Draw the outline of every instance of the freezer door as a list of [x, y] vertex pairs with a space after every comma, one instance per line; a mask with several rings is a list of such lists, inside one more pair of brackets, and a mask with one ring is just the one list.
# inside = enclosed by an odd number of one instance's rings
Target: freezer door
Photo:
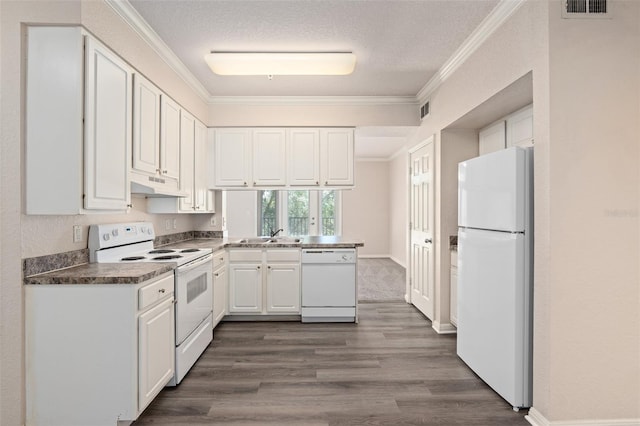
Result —
[[491, 153], [460, 163], [458, 167], [458, 225], [464, 227], [519, 232], [524, 231], [526, 222], [525, 209], [530, 207], [525, 203], [529, 193], [527, 189], [528, 181], [526, 179], [528, 171], [527, 166], [526, 149], [517, 147]]
[[457, 352], [461, 359], [500, 395], [515, 407], [527, 407], [531, 405], [531, 318], [530, 279], [525, 278], [528, 270], [525, 266], [525, 235], [469, 229], [458, 232], [458, 313]]

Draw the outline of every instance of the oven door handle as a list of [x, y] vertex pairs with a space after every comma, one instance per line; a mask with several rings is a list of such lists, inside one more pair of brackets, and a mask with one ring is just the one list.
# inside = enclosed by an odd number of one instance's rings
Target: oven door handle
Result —
[[212, 254], [208, 254], [203, 257], [181, 266], [176, 269], [180, 273], [187, 272], [204, 264], [212, 261]]

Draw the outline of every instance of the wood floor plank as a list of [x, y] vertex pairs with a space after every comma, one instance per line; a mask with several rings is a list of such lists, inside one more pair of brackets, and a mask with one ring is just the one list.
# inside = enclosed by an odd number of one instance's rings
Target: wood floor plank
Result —
[[403, 302], [360, 303], [358, 324], [305, 324], [298, 322], [223, 322], [214, 331], [214, 340], [178, 387], [164, 389], [134, 425], [244, 425], [277, 426], [438, 425], [526, 426], [525, 409], [517, 413], [456, 356], [456, 335], [439, 335], [431, 328], [431, 322], [410, 305]]

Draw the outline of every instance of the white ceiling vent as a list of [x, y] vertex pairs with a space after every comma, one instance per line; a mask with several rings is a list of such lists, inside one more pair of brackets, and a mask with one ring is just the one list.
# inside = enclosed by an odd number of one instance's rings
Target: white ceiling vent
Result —
[[565, 0], [562, 10], [562, 18], [611, 18], [610, 14], [611, 0]]
[[428, 99], [420, 108], [420, 116], [421, 120], [428, 116], [430, 112], [430, 102]]

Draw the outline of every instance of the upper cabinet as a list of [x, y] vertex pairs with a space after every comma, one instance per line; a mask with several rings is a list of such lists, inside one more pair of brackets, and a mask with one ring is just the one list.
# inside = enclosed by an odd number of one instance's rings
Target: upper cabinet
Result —
[[354, 185], [354, 155], [353, 128], [221, 128], [215, 129], [214, 146], [214, 187], [218, 189], [312, 187], [348, 187]]
[[253, 154], [253, 186], [264, 186], [268, 187], [283, 186], [286, 184], [286, 168], [285, 129], [269, 128], [264, 129], [255, 129], [252, 134]]
[[27, 27], [27, 65], [26, 88], [25, 210], [27, 214], [53, 214], [57, 215], [115, 211], [126, 211], [130, 204], [129, 171], [131, 160], [132, 116], [132, 69], [118, 56], [78, 27]]
[[293, 128], [288, 130], [287, 151], [288, 181], [290, 186], [319, 186], [320, 182], [320, 133], [318, 129], [300, 128]]
[[320, 129], [321, 163], [321, 181], [326, 186], [352, 186], [354, 183], [354, 146], [353, 131], [339, 128], [337, 129]]
[[507, 139], [506, 141], [507, 147], [518, 146], [529, 146], [533, 145], [533, 108], [531, 104], [530, 106], [524, 108], [509, 116], [506, 121], [507, 135]]
[[522, 146], [524, 147], [533, 145], [533, 106], [529, 105], [521, 109], [480, 130], [479, 135], [479, 155], [485, 154], [499, 150], [516, 146]]
[[178, 191], [180, 174], [180, 126], [181, 108], [155, 85], [139, 74], [134, 74], [133, 123], [133, 152], [131, 174], [132, 182], [142, 185], [145, 190], [140, 192], [174, 194]]
[[214, 146], [215, 148], [215, 162], [214, 166], [215, 180], [216, 187], [223, 188], [230, 188], [247, 187], [251, 181], [251, 163], [250, 159], [251, 141], [251, 130], [243, 128], [239, 129], [235, 128], [229, 128], [227, 129], [216, 129]]
[[182, 110], [180, 114], [180, 151], [178, 157], [180, 161], [180, 190], [187, 196], [179, 197], [155, 197], [147, 199], [147, 211], [151, 213], [214, 213], [215, 209], [213, 193], [207, 188], [207, 159], [209, 155], [206, 126], [186, 111]]

